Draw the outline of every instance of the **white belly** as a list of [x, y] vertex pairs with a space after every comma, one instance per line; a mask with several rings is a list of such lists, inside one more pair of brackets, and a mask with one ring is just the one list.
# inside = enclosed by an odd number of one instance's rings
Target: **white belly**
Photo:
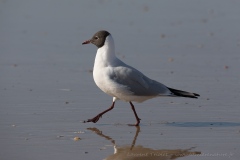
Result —
[[94, 80], [96, 85], [104, 92], [112, 96], [115, 96], [113, 92], [113, 88], [112, 87], [113, 85], [107, 74], [107, 69], [105, 68], [94, 68], [93, 75]]
[[136, 96], [131, 93], [125, 86], [118, 84], [110, 79], [108, 75], [109, 71], [109, 68], [105, 67], [106, 68], [95, 68], [93, 72], [93, 77], [96, 84], [102, 91], [109, 95], [113, 97], [116, 97], [117, 99], [129, 102], [130, 101], [138, 102], [142, 102], [149, 99], [156, 97], [154, 96]]

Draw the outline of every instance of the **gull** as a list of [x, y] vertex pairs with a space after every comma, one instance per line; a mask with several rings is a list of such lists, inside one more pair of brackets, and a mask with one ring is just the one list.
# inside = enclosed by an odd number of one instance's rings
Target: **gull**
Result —
[[161, 83], [149, 78], [142, 73], [136, 69], [126, 64], [115, 56], [115, 47], [113, 37], [108, 31], [102, 30], [94, 34], [92, 38], [82, 43], [83, 44], [88, 44], [92, 43], [98, 48], [95, 59], [93, 71], [93, 77], [96, 84], [102, 91], [109, 95], [113, 97], [113, 101], [111, 106], [106, 110], [100, 113], [93, 118], [83, 122], [91, 122], [95, 123], [101, 118], [103, 114], [113, 109], [116, 101], [118, 100], [122, 100], [130, 103], [131, 109], [133, 110], [136, 120], [136, 124], [129, 124], [135, 126], [139, 126], [140, 120], [141, 120], [138, 116], [134, 106], [132, 102], [137, 102], [139, 103], [155, 97], [179, 97], [198, 98], [199, 94], [184, 91], [170, 88]]

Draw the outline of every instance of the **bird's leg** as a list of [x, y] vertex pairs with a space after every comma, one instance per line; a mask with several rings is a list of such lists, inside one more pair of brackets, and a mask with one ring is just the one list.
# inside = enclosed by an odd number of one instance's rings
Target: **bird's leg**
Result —
[[141, 120], [138, 116], [136, 112], [135, 108], [131, 101], [129, 102], [134, 113], [135, 117], [137, 121], [137, 123], [135, 124], [129, 124], [129, 126], [139, 126], [140, 120]]
[[85, 122], [83, 123], [90, 122], [96, 123], [102, 116], [104, 114], [109, 111], [113, 109], [114, 107], [115, 102], [113, 102], [111, 106], [109, 106], [111, 107], [106, 110], [98, 114], [98, 115], [91, 119], [88, 119], [87, 121], [83, 121]]

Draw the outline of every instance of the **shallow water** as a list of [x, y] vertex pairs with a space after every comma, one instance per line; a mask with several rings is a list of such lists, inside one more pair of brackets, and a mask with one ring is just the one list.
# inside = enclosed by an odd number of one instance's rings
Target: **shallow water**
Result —
[[[240, 120], [239, 116], [240, 76], [239, 72], [240, 64], [240, 9], [240, 2], [236, 0], [226, 1], [221, 0], [203, 1], [141, 1], [117, 2], [105, 0], [84, 2], [75, 0], [68, 1], [58, 0], [47, 1], [27, 0], [1, 0], [0, 5], [0, 116], [0, 156], [3, 160], [26, 159], [50, 159], [54, 160], [69, 159], [85, 159], [89, 160], [102, 159], [185, 159], [234, 160], [239, 159], [240, 139]], [[199, 99], [173, 98], [165, 98], [153, 99], [139, 104], [134, 102], [138, 115], [142, 120], [139, 128], [129, 127], [127, 123], [135, 123], [135, 119], [128, 103], [118, 101], [115, 108], [101, 118], [97, 124], [87, 123], [81, 121], [91, 118], [111, 105], [112, 98], [100, 91], [94, 83], [91, 72], [93, 65], [96, 47], [92, 45], [81, 46], [81, 43], [89, 38], [99, 29], [105, 29], [112, 33], [115, 40], [117, 56], [125, 62], [140, 70], [148, 76], [165, 84], [170, 87], [195, 92], [201, 95]]]

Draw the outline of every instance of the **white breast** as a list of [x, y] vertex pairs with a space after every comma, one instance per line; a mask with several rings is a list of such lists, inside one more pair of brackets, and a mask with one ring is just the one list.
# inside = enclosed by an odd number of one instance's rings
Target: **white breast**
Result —
[[110, 35], [106, 38], [105, 42], [104, 46], [103, 46], [97, 50], [97, 51], [94, 64], [93, 75], [94, 80], [97, 86], [103, 91], [108, 94], [112, 96], [114, 96], [113, 91], [112, 92], [113, 88], [110, 86], [114, 86], [112, 83], [112, 82], [109, 77], [109, 75], [111, 71], [111, 67], [115, 65], [118, 61], [117, 57], [115, 56], [114, 43], [113, 39], [111, 35]]

